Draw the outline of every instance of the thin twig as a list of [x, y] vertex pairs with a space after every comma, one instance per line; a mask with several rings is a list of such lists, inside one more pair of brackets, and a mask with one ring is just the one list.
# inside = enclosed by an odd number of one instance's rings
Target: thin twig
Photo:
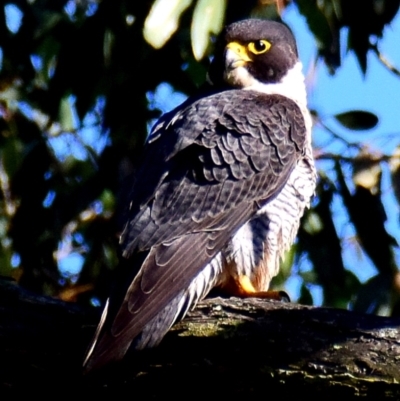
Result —
[[379, 60], [384, 66], [397, 76], [400, 77], [400, 69], [396, 68], [393, 64], [392, 65], [389, 61], [379, 50], [376, 44], [372, 44], [371, 47], [371, 48], [377, 56]]
[[319, 125], [328, 132], [336, 139], [339, 140], [345, 144], [346, 146], [351, 147], [357, 148], [358, 150], [362, 150], [362, 146], [360, 143], [356, 142], [351, 142], [345, 139], [341, 136], [335, 132], [324, 123], [322, 121], [318, 116], [314, 116], [314, 120], [315, 124], [314, 125], [318, 124]]

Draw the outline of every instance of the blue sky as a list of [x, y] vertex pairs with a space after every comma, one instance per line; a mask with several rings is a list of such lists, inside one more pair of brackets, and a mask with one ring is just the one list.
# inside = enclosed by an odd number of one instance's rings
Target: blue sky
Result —
[[[397, 145], [397, 139], [387, 147], [388, 143], [381, 143], [379, 138], [384, 134], [395, 133], [400, 134], [400, 108], [398, 102], [400, 98], [400, 79], [382, 65], [374, 54], [369, 53], [367, 73], [364, 78], [353, 52], [346, 52], [346, 32], [342, 32], [342, 50], [343, 60], [342, 65], [332, 77], [322, 62], [318, 63], [315, 73], [310, 72], [310, 64], [315, 58], [316, 51], [314, 39], [309, 31], [304, 18], [300, 15], [294, 7], [290, 7], [284, 15], [284, 19], [294, 31], [298, 44], [300, 56], [303, 62], [305, 72], [308, 76], [308, 91], [310, 108], [315, 108], [324, 115], [328, 116], [344, 111], [358, 108], [374, 112], [380, 119], [378, 126], [362, 136], [373, 146], [378, 146], [382, 149], [388, 150], [393, 149], [393, 145]], [[398, 13], [391, 25], [385, 29], [383, 39], [379, 43], [380, 50], [395, 66], [400, 67], [400, 13]], [[360, 134], [343, 129], [340, 125], [332, 121], [332, 126], [339, 132], [347, 136], [352, 135], [354, 140], [360, 139]]]
[[[390, 155], [400, 143], [400, 79], [382, 65], [375, 54], [369, 53], [367, 72], [364, 76], [353, 53], [346, 50], [346, 30], [342, 31], [341, 42], [342, 65], [332, 77], [323, 62], [313, 65], [317, 52], [314, 39], [308, 28], [305, 20], [294, 6], [289, 6], [282, 18], [291, 27], [297, 40], [300, 55], [306, 76], [309, 104], [310, 108], [317, 110], [329, 127], [344, 138], [352, 142], [360, 141], [370, 149]], [[334, 201], [333, 213], [338, 234], [345, 238], [343, 245], [345, 266], [351, 270], [364, 282], [377, 273], [376, 269], [363, 253], [358, 253], [350, 238], [355, 235], [352, 228], [348, 223], [348, 219], [337, 197]], [[354, 109], [369, 111], [377, 115], [380, 121], [374, 129], [367, 131], [350, 131], [339, 124], [332, 116], [338, 113]], [[380, 52], [396, 67], [400, 68], [400, 12], [385, 30], [383, 38], [379, 43]], [[399, 207], [392, 194], [389, 167], [384, 165], [382, 189], [384, 194], [383, 199], [388, 217], [387, 230], [399, 241]], [[313, 131], [314, 146], [340, 154], [355, 156], [340, 140], [331, 142], [331, 138], [323, 129], [315, 127]], [[298, 292], [300, 281], [295, 275], [289, 280], [287, 290], [295, 300]], [[311, 291], [317, 304], [321, 303], [321, 289], [315, 286]]]

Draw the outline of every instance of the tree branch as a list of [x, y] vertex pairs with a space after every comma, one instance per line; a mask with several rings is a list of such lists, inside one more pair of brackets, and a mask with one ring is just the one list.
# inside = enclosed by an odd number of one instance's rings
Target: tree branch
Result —
[[400, 318], [386, 318], [327, 308], [318, 308], [254, 299], [209, 299], [204, 301], [181, 322], [173, 327], [158, 348], [133, 354], [124, 363], [84, 378], [80, 376], [80, 366], [84, 349], [95, 326], [94, 314], [70, 304], [25, 293], [16, 284], [2, 283], [0, 294], [0, 368], [3, 387], [18, 388], [29, 385], [39, 389], [48, 387], [50, 383], [60, 385], [67, 381], [69, 388], [91, 388], [114, 387], [146, 394], [151, 398], [166, 398], [177, 395], [177, 390], [183, 387], [192, 389], [195, 397], [220, 394], [226, 396], [237, 394], [263, 396], [276, 390], [283, 396], [305, 397], [309, 394], [324, 394], [324, 400], [346, 395], [348, 400], [363, 396], [397, 400], [400, 395]]

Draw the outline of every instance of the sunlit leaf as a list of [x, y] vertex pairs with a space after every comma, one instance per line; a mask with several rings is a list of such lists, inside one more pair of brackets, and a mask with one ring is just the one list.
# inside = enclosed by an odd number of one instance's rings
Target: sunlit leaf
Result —
[[381, 182], [382, 170], [381, 165], [378, 158], [372, 153], [367, 150], [361, 152], [359, 156], [354, 159], [353, 168], [353, 181], [356, 186], [360, 186], [364, 188], [369, 189], [373, 194], [377, 194], [380, 190]]
[[222, 29], [226, 5], [226, 0], [221, 0], [217, 1], [213, 0], [198, 0], [194, 11], [191, 28], [191, 37], [193, 54], [198, 61], [204, 57], [210, 41], [210, 34], [217, 35]]
[[113, 211], [115, 206], [115, 198], [114, 194], [110, 191], [105, 189], [101, 195], [100, 199], [103, 205], [105, 211]]
[[303, 226], [304, 230], [309, 234], [313, 235], [319, 233], [323, 228], [323, 223], [320, 217], [317, 213], [311, 211], [304, 216]]
[[144, 25], [143, 34], [146, 41], [152, 46], [157, 49], [161, 48], [169, 39], [178, 27], [179, 19], [184, 10], [188, 8], [192, 2], [192, 0], [156, 0], [153, 5], [145, 21]]
[[340, 123], [345, 127], [352, 130], [366, 130], [374, 128], [378, 124], [379, 120], [377, 116], [373, 113], [359, 110], [353, 110], [355, 111], [350, 111], [338, 114], [334, 116], [336, 120]]
[[[16, 102], [19, 100], [21, 95], [20, 92], [16, 87], [17, 86], [11, 86], [15, 83], [11, 82], [7, 82], [7, 86], [3, 87], [1, 87], [0, 96], [0, 103], [2, 107], [3, 108], [8, 111], [13, 112], [18, 107], [18, 103]], [[1, 84], [4, 85], [3, 81]]]
[[71, 131], [75, 129], [76, 127], [75, 114], [73, 109], [73, 105], [69, 97], [65, 97], [61, 100], [59, 114], [59, 119], [61, 126], [64, 131]]

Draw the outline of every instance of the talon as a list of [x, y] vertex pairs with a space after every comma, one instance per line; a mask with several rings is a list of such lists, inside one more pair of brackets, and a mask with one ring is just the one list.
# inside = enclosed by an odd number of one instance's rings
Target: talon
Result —
[[284, 291], [257, 291], [248, 276], [243, 275], [234, 280], [230, 280], [227, 285], [222, 288], [225, 292], [231, 295], [236, 296], [243, 298], [248, 298], [252, 297], [254, 298], [269, 299], [276, 300], [282, 302], [287, 303], [291, 302], [289, 295]]
[[280, 301], [286, 303], [290, 303], [291, 301], [291, 300], [288, 294], [284, 291], [278, 291], [279, 296], [281, 297]]

